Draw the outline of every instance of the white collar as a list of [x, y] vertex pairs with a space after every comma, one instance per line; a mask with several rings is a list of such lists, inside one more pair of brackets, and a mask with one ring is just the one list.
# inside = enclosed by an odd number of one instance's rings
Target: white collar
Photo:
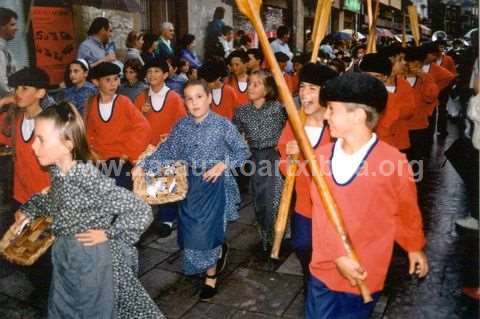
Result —
[[155, 92], [150, 88], [149, 87], [149, 92], [148, 94], [150, 99], [151, 105], [154, 111], [158, 112], [162, 110], [164, 106], [168, 92], [170, 91], [170, 89], [165, 83], [162, 88], [161, 88], [159, 92]]

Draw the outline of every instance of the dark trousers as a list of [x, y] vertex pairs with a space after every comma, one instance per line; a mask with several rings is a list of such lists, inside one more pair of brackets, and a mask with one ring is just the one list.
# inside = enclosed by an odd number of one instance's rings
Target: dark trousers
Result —
[[178, 214], [178, 203], [167, 203], [169, 204], [157, 205], [152, 206], [152, 208], [154, 215], [155, 220], [157, 220], [163, 223], [164, 222], [172, 222], [172, 223], [177, 220]]
[[296, 212], [292, 214], [291, 221], [291, 226], [292, 232], [291, 243], [295, 253], [300, 262], [302, 268], [304, 284], [305, 295], [306, 295], [309, 277], [310, 277], [309, 265], [312, 257], [312, 220]]
[[329, 289], [324, 283], [312, 276], [311, 275], [309, 282], [307, 297], [305, 304], [305, 319], [368, 319], [370, 316], [380, 296], [380, 292], [372, 294], [373, 302], [365, 304], [364, 303], [360, 295], [342, 292], [336, 292]]
[[442, 135], [446, 135], [447, 133], [447, 123], [448, 119], [447, 104], [449, 96], [451, 90], [452, 89], [448, 88], [440, 92], [439, 99], [439, 105], [436, 110], [438, 114], [438, 118], [437, 131]]

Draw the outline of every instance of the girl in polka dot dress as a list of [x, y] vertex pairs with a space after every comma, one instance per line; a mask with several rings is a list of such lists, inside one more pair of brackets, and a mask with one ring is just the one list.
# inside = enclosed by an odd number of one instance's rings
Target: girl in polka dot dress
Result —
[[277, 100], [276, 84], [271, 76], [262, 71], [255, 71], [250, 74], [248, 92], [250, 103], [237, 109], [233, 119], [233, 122], [245, 136], [250, 148], [255, 169], [251, 181], [254, 199], [254, 204], [257, 221], [260, 227], [263, 248], [266, 253], [270, 250], [273, 239], [273, 227], [278, 209], [283, 183], [281, 175], [278, 168], [279, 158], [277, 147], [278, 141], [288, 116], [285, 109]]
[[17, 225], [42, 215], [53, 216], [52, 232], [56, 237], [52, 250], [53, 272], [48, 304], [48, 319], [77, 318], [125, 318], [158, 319], [164, 317], [137, 278], [138, 256], [134, 245], [152, 221], [152, 213], [150, 207], [127, 190], [116, 186], [114, 180], [102, 175], [97, 168], [88, 162], [91, 157], [85, 135], [85, 128], [80, 115], [71, 104], [64, 102], [46, 109], [35, 118], [34, 140], [32, 148], [40, 164], [49, 168], [51, 179], [51, 186], [49, 190], [32, 196], [15, 215]]

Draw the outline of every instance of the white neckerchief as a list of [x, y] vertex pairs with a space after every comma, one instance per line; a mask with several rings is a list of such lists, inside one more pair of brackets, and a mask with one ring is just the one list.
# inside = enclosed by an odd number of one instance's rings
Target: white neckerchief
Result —
[[387, 91], [390, 93], [395, 93], [396, 89], [396, 86], [394, 85], [387, 85], [385, 86]]
[[24, 116], [21, 126], [21, 131], [22, 137], [24, 141], [29, 141], [31, 138], [33, 134], [34, 129], [34, 125], [35, 123], [33, 118], [27, 118]]
[[218, 88], [212, 89], [212, 97], [214, 105], [218, 106], [220, 103], [222, 99], [223, 91], [223, 86], [222, 88]]
[[113, 109], [113, 105], [116, 99], [117, 95], [114, 95], [112, 100], [111, 101], [107, 103], [103, 103], [99, 102], [99, 105], [100, 115], [103, 121], [109, 121], [111, 117]]
[[334, 178], [336, 182], [340, 184], [344, 184], [351, 180], [354, 175], [357, 171], [363, 160], [377, 139], [376, 135], [377, 134], [373, 133], [369, 141], [353, 154], [348, 154], [342, 149], [343, 139], [338, 139], [334, 147], [332, 160], [331, 164], [332, 172]]
[[304, 128], [308, 138], [312, 147], [314, 147], [319, 143], [319, 139], [321, 138], [323, 130], [323, 125], [322, 127], [310, 126], [305, 126]]
[[431, 65], [429, 64], [425, 64], [427, 65], [423, 65], [422, 69], [424, 73], [429, 73], [430, 71]]
[[407, 76], [406, 79], [409, 83], [411, 87], [414, 87], [417, 81], [417, 77], [415, 76]]
[[152, 107], [156, 112], [158, 112], [162, 110], [164, 106], [166, 97], [170, 89], [167, 85], [164, 84], [160, 91], [156, 93], [150, 87], [148, 95], [151, 99]]
[[442, 64], [443, 60], [443, 55], [438, 59], [436, 60], [436, 64], [440, 66]]

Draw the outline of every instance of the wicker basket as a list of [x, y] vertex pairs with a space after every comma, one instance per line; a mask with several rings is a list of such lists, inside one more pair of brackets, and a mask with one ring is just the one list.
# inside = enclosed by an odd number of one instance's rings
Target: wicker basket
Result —
[[53, 244], [55, 238], [47, 229], [52, 222], [53, 221], [51, 217], [39, 217], [19, 233], [19, 226], [12, 225], [5, 234], [0, 242], [0, 253], [9, 261], [18, 265], [29, 266], [36, 262], [40, 256], [44, 254], [49, 247]]
[[[140, 197], [146, 202], [151, 205], [157, 205], [181, 201], [185, 198], [188, 190], [187, 169], [185, 165], [180, 162], [175, 162], [174, 164], [166, 165], [160, 169], [160, 175], [156, 176], [148, 176], [143, 183], [134, 183], [134, 193]], [[156, 186], [160, 185], [160, 189]]]

